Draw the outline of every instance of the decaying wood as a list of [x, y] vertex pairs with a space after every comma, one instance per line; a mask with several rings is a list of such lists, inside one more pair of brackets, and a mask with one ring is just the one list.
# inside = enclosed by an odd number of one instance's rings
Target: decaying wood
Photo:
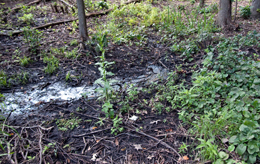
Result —
[[31, 2], [22, 6], [12, 8], [10, 13], [8, 14], [11, 15], [9, 14], [16, 11], [20, 9], [24, 6], [30, 6], [35, 4], [41, 2], [41, 0], [38, 0]]
[[60, 0], [61, 2], [71, 8], [75, 8], [75, 6], [70, 4], [67, 2], [63, 0]]
[[[41, 29], [46, 28], [52, 26], [61, 24], [66, 23], [72, 22], [78, 20], [78, 18], [74, 18], [72, 19], [66, 20], [55, 22], [45, 24], [41, 26], [35, 27], [32, 28], [34, 29]], [[86, 14], [86, 18], [94, 17], [102, 15], [105, 15], [114, 10], [112, 9], [108, 9], [108, 10], [92, 13]], [[23, 30], [17, 30], [7, 33], [0, 33], [0, 37], [2, 34], [2, 36], [6, 36], [15, 35], [19, 34], [23, 32]], [[129, 1], [128, 1], [119, 6], [120, 7], [124, 5], [126, 5], [132, 3], [138, 2], [141, 0], [131, 0]], [[33, 2], [36, 3], [38, 2], [36, 1], [39, 1], [40, 3], [40, 0], [38, 0]]]

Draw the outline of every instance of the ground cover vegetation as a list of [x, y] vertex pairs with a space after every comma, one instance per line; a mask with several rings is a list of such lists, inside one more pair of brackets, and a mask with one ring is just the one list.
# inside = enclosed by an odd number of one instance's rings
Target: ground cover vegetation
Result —
[[[215, 21], [219, 8], [218, 1], [207, 1], [204, 6], [193, 0], [187, 1], [164, 1], [156, 0], [123, 2], [119, 1], [104, 1], [84, 0], [85, 6], [89, 38], [84, 43], [79, 37], [79, 24], [77, 16], [77, 3], [73, 0], [32, 1], [28, 0], [12, 1], [4, 0], [0, 8], [0, 107], [1, 111], [0, 132], [0, 162], [5, 163], [144, 163], [212, 163], [216, 164], [251, 163], [258, 163], [260, 158], [260, 22], [256, 19], [251, 19], [250, 1], [238, 1], [237, 20], [228, 27], [220, 28]], [[23, 114], [14, 114], [16, 109], [6, 110], [13, 102], [5, 102], [7, 93], [22, 92], [27, 95], [27, 91], [35, 90], [35, 83], [41, 90], [58, 81], [64, 82], [69, 87], [98, 85], [95, 91], [98, 97], [90, 97], [88, 93], [83, 93], [81, 99], [40, 101], [34, 105], [36, 110], [25, 109]], [[120, 83], [118, 79], [126, 79], [133, 76], [133, 82]], [[150, 78], [143, 81], [139, 80], [140, 76]], [[164, 74], [158, 68], [168, 70]]]

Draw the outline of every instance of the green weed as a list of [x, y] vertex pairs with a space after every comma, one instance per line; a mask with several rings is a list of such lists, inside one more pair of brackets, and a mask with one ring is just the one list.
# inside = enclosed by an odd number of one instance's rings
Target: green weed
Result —
[[69, 119], [58, 119], [56, 122], [57, 125], [59, 130], [63, 131], [67, 131], [68, 129], [73, 130], [74, 128], [79, 126], [79, 124], [82, 120], [76, 117]]
[[57, 70], [59, 66], [59, 61], [57, 57], [56, 59], [56, 57], [52, 55], [53, 56], [47, 57], [49, 56], [44, 57], [44, 58], [43, 62], [46, 63], [47, 63], [47, 65], [44, 69], [45, 73], [52, 74]]
[[22, 22], [28, 24], [26, 25], [31, 25], [29, 24], [33, 23], [34, 20], [33, 15], [32, 13], [28, 13], [30, 14], [25, 14], [21, 17], [18, 17], [18, 20]]

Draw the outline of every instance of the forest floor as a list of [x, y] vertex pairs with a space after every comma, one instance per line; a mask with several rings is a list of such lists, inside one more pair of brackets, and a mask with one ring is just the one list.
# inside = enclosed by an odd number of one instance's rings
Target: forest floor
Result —
[[[165, 108], [172, 105], [165, 101], [161, 107], [156, 105], [157, 100], [151, 98], [159, 93], [154, 85], [165, 85], [169, 79], [154, 79], [150, 85], [142, 84], [132, 90], [124, 90], [123, 84], [119, 84], [120, 90], [115, 93], [115, 99], [111, 100], [114, 110], [118, 115], [120, 119], [107, 118], [105, 112], [101, 110], [105, 100], [90, 99], [83, 96], [77, 100], [55, 100], [47, 102], [41, 101], [35, 104], [37, 110], [26, 110], [21, 114], [14, 114], [10, 111], [4, 114], [5, 118], [2, 131], [9, 135], [1, 138], [1, 142], [4, 147], [0, 151], [2, 155], [0, 159], [1, 163], [47, 163], [51, 164], [70, 163], [200, 163], [196, 146], [197, 142], [196, 135], [188, 133], [190, 125], [184, 125], [179, 118], [180, 109], [169, 112]], [[97, 31], [102, 31], [101, 26], [109, 22], [112, 18], [107, 15], [102, 15], [88, 18], [87, 23], [91, 40], [86, 49], [82, 47], [78, 32], [77, 22], [61, 23], [32, 31], [28, 30], [28, 40], [26, 40], [25, 32], [21, 32], [22, 27], [38, 27], [50, 23], [76, 19], [77, 15], [73, 14], [73, 10], [59, 1], [40, 1], [30, 6], [24, 6], [34, 0], [22, 0], [18, 1], [6, 0], [1, 0], [0, 7], [1, 14], [0, 33], [0, 92], [2, 96], [8, 93], [22, 92], [26, 94], [34, 89], [32, 85], [42, 84], [42, 91], [52, 83], [63, 82], [69, 87], [86, 86], [94, 85], [95, 81], [101, 77], [96, 63], [100, 61], [101, 52], [97, 50], [96, 43], [105, 35], [96, 35]], [[191, 85], [193, 72], [202, 68], [206, 52], [201, 51], [216, 44], [211, 38], [196, 44], [201, 48], [197, 52], [192, 54], [192, 58], [187, 58], [171, 50], [174, 43], [170, 41], [173, 37], [168, 34], [164, 36], [159, 34], [157, 28], [152, 23], [140, 36], [130, 36], [122, 38], [128, 41], [113, 41], [113, 36], [107, 35], [108, 40], [105, 53], [106, 61], [114, 62], [108, 70], [115, 74], [108, 78], [117, 77], [125, 79], [130, 77], [137, 78], [147, 73], [150, 65], [155, 65], [170, 72], [176, 72], [178, 77], [175, 84], [185, 80], [185, 85]], [[256, 20], [246, 19], [239, 16], [231, 29], [218, 30], [214, 35], [219, 36], [231, 37], [240, 34], [244, 36], [250, 31], [260, 32], [260, 22]], [[170, 2], [166, 1], [158, 2], [149, 3], [155, 7], [161, 9], [174, 4], [180, 8], [184, 7], [191, 8], [198, 5], [198, 1], [191, 5], [189, 1]], [[87, 9], [93, 13], [107, 10], [100, 10], [100, 4], [93, 1], [87, 1], [95, 4]], [[122, 113], [122, 103], [126, 98], [130, 99], [129, 91], [134, 99], [126, 101], [129, 109]], [[191, 35], [185, 36], [178, 37], [182, 40], [195, 37]], [[239, 2], [239, 6], [246, 6], [250, 2]], [[44, 59], [48, 54], [56, 56], [48, 60]], [[111, 135], [111, 129], [116, 127], [117, 132]], [[58, 59], [57, 64], [50, 64], [51, 68], [47, 68], [49, 63], [53, 63]], [[76, 5], [75, 1], [69, 0], [70, 5]], [[119, 4], [119, 2], [109, 1], [110, 4]], [[208, 7], [215, 2], [207, 2]], [[259, 47], [254, 53], [260, 53]], [[187, 148], [179, 149], [186, 144]], [[114, 126], [119, 119], [120, 124]], [[19, 5], [25, 5], [16, 10]], [[124, 129], [121, 133], [119, 127]], [[28, 14], [33, 13], [33, 18]], [[1, 109], [4, 111], [4, 104]]]

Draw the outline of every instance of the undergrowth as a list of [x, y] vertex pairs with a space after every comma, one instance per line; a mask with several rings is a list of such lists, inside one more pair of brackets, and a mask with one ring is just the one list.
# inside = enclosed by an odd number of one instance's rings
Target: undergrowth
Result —
[[[214, 163], [243, 163], [243, 161], [250, 163], [255, 163], [257, 158], [260, 157], [259, 149], [260, 143], [260, 131], [259, 127], [260, 119], [260, 91], [260, 63], [257, 59], [260, 57], [255, 53], [250, 53], [244, 50], [245, 46], [249, 48], [260, 47], [260, 35], [255, 32], [252, 32], [245, 36], [238, 35], [232, 38], [224, 39], [220, 40], [218, 44], [213, 48], [206, 49], [207, 55], [203, 62], [203, 68], [198, 71], [193, 73], [192, 85], [188, 86], [183, 82], [180, 84], [176, 83], [178, 76], [175, 71], [169, 78], [166, 87], [157, 87], [160, 94], [156, 94], [155, 98], [163, 102], [165, 100], [171, 103], [171, 109], [179, 111], [179, 117], [185, 124], [193, 126], [189, 131], [197, 136], [199, 141], [197, 148], [198, 152], [203, 160], [210, 160]], [[242, 157], [239, 159], [231, 159], [234, 152]], [[224, 147], [225, 143], [230, 147]]]

